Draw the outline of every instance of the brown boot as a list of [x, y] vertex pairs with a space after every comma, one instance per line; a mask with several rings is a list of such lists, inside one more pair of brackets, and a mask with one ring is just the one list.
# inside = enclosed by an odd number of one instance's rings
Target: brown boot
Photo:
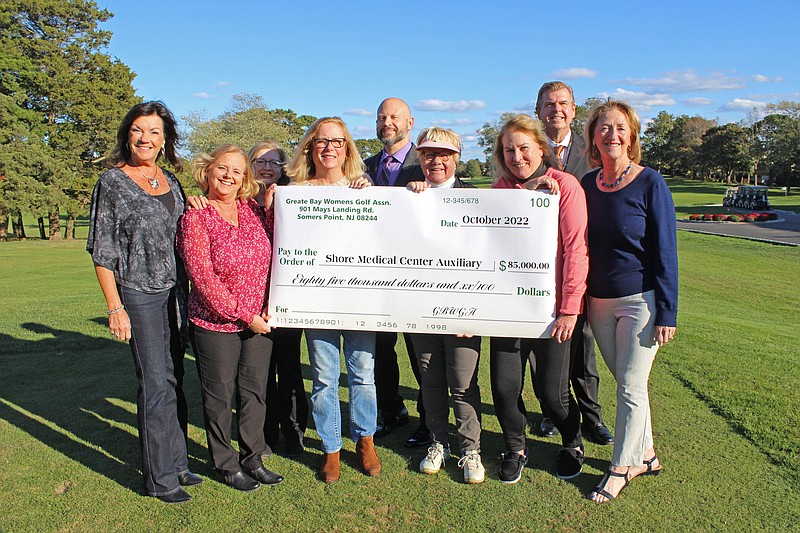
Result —
[[377, 476], [381, 471], [381, 465], [373, 444], [373, 439], [372, 435], [367, 437], [361, 437], [356, 446], [356, 453], [363, 472], [370, 476]]
[[326, 483], [332, 483], [340, 479], [340, 452], [338, 451], [333, 453], [324, 453], [318, 472], [319, 478]]

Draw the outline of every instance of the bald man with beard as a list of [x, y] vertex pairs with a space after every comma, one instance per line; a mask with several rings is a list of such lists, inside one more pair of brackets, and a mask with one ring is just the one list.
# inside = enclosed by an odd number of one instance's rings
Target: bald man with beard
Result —
[[[410, 181], [423, 181], [424, 177], [417, 156], [414, 144], [409, 139], [414, 123], [408, 104], [399, 98], [386, 98], [377, 109], [376, 128], [377, 137], [383, 145], [382, 151], [364, 160], [369, 175], [377, 186], [405, 187]], [[390, 434], [395, 428], [409, 424], [409, 413], [399, 392], [399, 369], [395, 347], [399, 336], [394, 332], [378, 332], [376, 336], [375, 371], [375, 381], [379, 414], [378, 426], [374, 436], [378, 438]], [[421, 395], [418, 391], [417, 406], [420, 422], [418, 427], [405, 443], [405, 447], [415, 447], [430, 444], [431, 438], [425, 420], [425, 412]], [[405, 342], [412, 370], [419, 386], [420, 373], [416, 356], [410, 341], [404, 334]]]

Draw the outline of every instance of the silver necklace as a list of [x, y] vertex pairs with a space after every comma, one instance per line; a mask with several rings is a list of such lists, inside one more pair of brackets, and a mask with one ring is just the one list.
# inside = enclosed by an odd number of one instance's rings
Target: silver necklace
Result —
[[145, 175], [142, 171], [139, 166], [136, 166], [137, 171], [147, 180], [152, 189], [158, 189], [160, 185], [159, 181], [156, 177], [159, 171], [158, 167], [156, 167], [156, 170], [152, 178]]
[[627, 174], [628, 174], [632, 167], [632, 159], [625, 170], [612, 184], [608, 184], [603, 181], [603, 169], [601, 168], [599, 172], [599, 177], [601, 185], [606, 188], [612, 189], [617, 187], [623, 180]]
[[231, 214], [223, 213], [222, 205], [227, 205], [216, 201], [214, 203], [216, 210], [223, 220], [229, 223], [233, 226], [238, 226], [237, 222], [238, 216], [238, 207], [234, 202], [233, 210], [227, 210]]

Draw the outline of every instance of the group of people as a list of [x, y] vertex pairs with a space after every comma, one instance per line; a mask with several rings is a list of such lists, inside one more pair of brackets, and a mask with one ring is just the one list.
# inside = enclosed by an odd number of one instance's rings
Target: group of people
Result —
[[[287, 456], [302, 455], [308, 412], [300, 361], [300, 338], [305, 334], [312, 377], [311, 412], [323, 452], [317, 476], [327, 484], [339, 479], [342, 426], [339, 397], [340, 357], [343, 352], [349, 392], [350, 436], [356, 443], [357, 466], [369, 477], [382, 472], [374, 441], [409, 423], [410, 415], [399, 392], [397, 333], [270, 327], [267, 304], [274, 223], [272, 201], [277, 186], [397, 186], [422, 195], [430, 188], [472, 187], [455, 175], [461, 151], [461, 136], [448, 129], [429, 127], [411, 143], [414, 120], [405, 101], [388, 97], [377, 109], [376, 132], [384, 150], [363, 161], [344, 122], [337, 117], [322, 117], [308, 128], [290, 161], [277, 143], [260, 141], [247, 153], [232, 144], [196, 156], [191, 170], [204, 196], [187, 199], [174, 175], [156, 164], [162, 156], [178, 170], [176, 122], [162, 102], [140, 103], [129, 111], [118, 130], [117, 145], [93, 192], [87, 245], [106, 301], [111, 335], [130, 343], [138, 380], [137, 405], [144, 485], [148, 494], [170, 504], [192, 499], [184, 488], [204, 481], [187, 467], [186, 401], [182, 391], [185, 318], [199, 374], [208, 447], [212, 463], [224, 483], [242, 492], [280, 483], [284, 477], [267, 469], [263, 461], [284, 436]], [[655, 170], [641, 166], [640, 121], [628, 103], [610, 100], [592, 110], [583, 137], [570, 129], [576, 108], [572, 89], [562, 82], [549, 82], [540, 89], [535, 109], [539, 120], [517, 114], [502, 125], [494, 147], [495, 189], [548, 189], [559, 198], [556, 270], [556, 317], [547, 338], [490, 338], [489, 343], [491, 393], [505, 444], [497, 477], [504, 483], [517, 483], [527, 462], [526, 431], [528, 420], [522, 394], [528, 365], [544, 419], [540, 428], [544, 436], [562, 436], [555, 471], [560, 479], [579, 476], [584, 460], [583, 438], [614, 446], [611, 464], [602, 481], [586, 496], [599, 503], [614, 499], [635, 476], [658, 474], [662, 467], [654, 451], [647, 384], [656, 352], [675, 335], [677, 306], [677, 260], [674, 207], [665, 182]], [[482, 483], [487, 475], [481, 459], [481, 398], [478, 375], [482, 338], [466, 334], [403, 334], [418, 390], [419, 425], [405, 442], [408, 447], [428, 446], [418, 468], [425, 474], [436, 474], [451, 456], [448, 434], [451, 398], [458, 437], [458, 462], [466, 483]], [[614, 436], [603, 423], [598, 397], [595, 340], [617, 384], [617, 410]], [[234, 401], [238, 426], [238, 452], [231, 443]]]

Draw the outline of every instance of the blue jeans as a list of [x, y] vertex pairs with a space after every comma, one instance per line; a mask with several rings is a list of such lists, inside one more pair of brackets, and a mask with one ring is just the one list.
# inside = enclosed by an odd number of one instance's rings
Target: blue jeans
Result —
[[142, 469], [145, 488], [150, 496], [166, 495], [180, 489], [177, 474], [188, 471], [188, 463], [186, 441], [178, 422], [177, 398], [176, 393], [177, 381], [170, 349], [171, 335], [168, 312], [170, 301], [170, 289], [153, 295], [124, 287], [117, 287], [131, 323], [132, 337], [130, 341], [138, 382], [137, 401], [138, 430], [142, 457]]
[[375, 332], [305, 329], [313, 381], [311, 400], [313, 418], [325, 453], [334, 453], [342, 448], [341, 416], [339, 398], [340, 358], [340, 338], [344, 338], [344, 355], [348, 378], [350, 422], [351, 437], [355, 441], [362, 437], [373, 435], [376, 429], [377, 417], [377, 402], [374, 379]]

